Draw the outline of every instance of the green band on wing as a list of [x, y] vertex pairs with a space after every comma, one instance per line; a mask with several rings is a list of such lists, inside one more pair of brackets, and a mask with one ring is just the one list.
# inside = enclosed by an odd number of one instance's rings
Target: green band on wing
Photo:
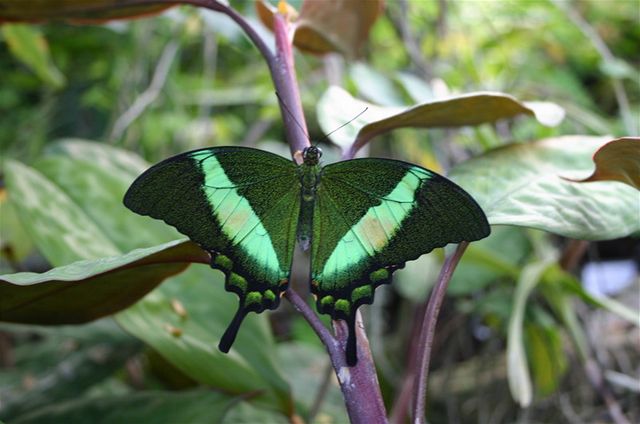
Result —
[[328, 259], [321, 273], [331, 272], [338, 273], [344, 270], [350, 269], [360, 262], [374, 255], [385, 247], [401, 226], [403, 221], [410, 213], [412, 209], [416, 191], [424, 178], [424, 175], [418, 176], [409, 170], [390, 193], [386, 196], [381, 204], [370, 208], [366, 213], [337, 244], [335, 249]]
[[249, 203], [245, 198], [239, 195], [235, 185], [229, 179], [216, 157], [206, 152], [192, 156], [200, 165], [205, 178], [205, 192], [212, 209], [223, 231], [233, 244], [237, 243], [260, 267], [266, 273], [265, 277], [270, 276], [276, 279], [281, 277], [281, 268], [270, 237]]

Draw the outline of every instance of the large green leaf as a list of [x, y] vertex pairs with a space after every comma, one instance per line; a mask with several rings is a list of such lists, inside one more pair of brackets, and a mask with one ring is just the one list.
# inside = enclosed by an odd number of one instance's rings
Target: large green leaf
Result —
[[[224, 291], [222, 274], [204, 266], [196, 266], [159, 287], [151, 294], [115, 318], [128, 331], [146, 342], [193, 379], [238, 394], [259, 391], [256, 402], [288, 415], [292, 409], [289, 388], [276, 366], [275, 346], [267, 323], [267, 316], [251, 314], [246, 320], [231, 353], [227, 356], [217, 350], [218, 340], [237, 307], [237, 298]], [[44, 202], [40, 195], [40, 185], [45, 184], [57, 197], [65, 199], [64, 206], [56, 210], [62, 221], [70, 221], [66, 215], [70, 209], [82, 214], [92, 232], [99, 235], [116, 252], [137, 244], [142, 236], [149, 243], [158, 243], [173, 233], [172, 229], [152, 219], [136, 217], [122, 205], [122, 198], [129, 182], [138, 174], [138, 169], [146, 167], [136, 155], [96, 143], [77, 141], [66, 141], [50, 149], [51, 155], [37, 165], [54, 181], [47, 180], [43, 175], [29, 169], [30, 174], [37, 174], [39, 179], [32, 178], [22, 184], [24, 193], [31, 193], [35, 212], [22, 217], [28, 227], [32, 226], [33, 217], [39, 217], [38, 206]], [[55, 259], [54, 263], [63, 263], [62, 259], [70, 258], [76, 260], [83, 257], [66, 244], [66, 236], [55, 247], [50, 243], [36, 243], [46, 256]], [[68, 232], [69, 240], [74, 240], [74, 232], [83, 230], [73, 225], [54, 227], [55, 234]], [[185, 306], [186, 317], [175, 311], [176, 300]], [[33, 233], [40, 239], [39, 231], [46, 226], [38, 226]], [[145, 284], [142, 278], [136, 284]]]
[[127, 362], [142, 349], [142, 343], [125, 333], [110, 319], [103, 319], [80, 326], [45, 326], [2, 324], [0, 330], [9, 333], [16, 342], [11, 351], [15, 359], [12, 367], [4, 368], [0, 374], [0, 418], [12, 422], [15, 417], [34, 411], [44, 406], [79, 398], [103, 385], [116, 384], [122, 379], [117, 375]]
[[135, 250], [125, 255], [75, 262], [69, 265], [56, 268], [43, 274], [31, 273], [22, 273], [0, 276], [0, 321], [50, 325], [81, 323], [120, 311], [138, 300], [168, 277], [183, 271], [190, 263], [196, 261], [207, 262], [209, 256], [190, 241], [177, 240], [152, 248]]
[[89, 140], [69, 138], [65, 139], [61, 139], [47, 147], [47, 153], [53, 155], [61, 155], [72, 159], [83, 160], [90, 160], [97, 168], [117, 174], [126, 174], [132, 181], [139, 175], [149, 167], [149, 164], [137, 155], [128, 151], [113, 147], [107, 144], [94, 142]]
[[109, 238], [70, 197], [42, 175], [33, 169], [17, 162], [6, 161], [6, 181], [9, 198], [19, 215], [26, 230], [43, 255], [55, 266], [64, 265], [78, 260], [93, 259], [108, 256], [117, 256], [121, 252]]
[[423, 103], [410, 107], [382, 107], [355, 98], [342, 88], [332, 86], [324, 94], [318, 104], [318, 117], [323, 130], [328, 134], [367, 108], [366, 112], [343, 128], [331, 135], [331, 139], [350, 155], [354, 153], [374, 137], [398, 128], [417, 128], [454, 127], [476, 125], [493, 122], [523, 114], [534, 116], [543, 124], [551, 126], [557, 125], [564, 118], [564, 111], [556, 104], [541, 102], [520, 102], [508, 94], [487, 92], [471, 93]]
[[494, 227], [489, 237], [471, 244], [457, 267], [447, 290], [448, 295], [457, 296], [477, 293], [493, 281], [501, 277], [517, 277], [520, 263], [529, 254], [531, 249], [527, 238], [522, 229], [513, 227]]
[[[154, 245], [183, 237], [173, 228], [159, 221], [153, 220], [128, 212], [116, 196], [120, 193], [124, 193], [133, 180], [132, 176], [112, 167], [110, 163], [106, 163], [102, 166], [98, 166], [88, 159], [71, 158], [60, 155], [52, 155], [36, 163], [35, 167], [50, 180], [55, 182], [90, 218], [111, 241], [122, 251], [127, 251], [138, 248]], [[130, 232], [135, 227], [135, 232]]]
[[[309, 421], [306, 413], [304, 417], [306, 422], [316, 422], [344, 423], [348, 422], [343, 398], [337, 381], [333, 376], [333, 371], [331, 367], [329, 358], [321, 345], [314, 346], [304, 343], [281, 343], [278, 348], [279, 355], [287, 366], [283, 371], [288, 377], [293, 387], [297, 403], [302, 405], [301, 411], [306, 410], [310, 412], [316, 405], [317, 409], [315, 420]], [[321, 404], [315, 405], [318, 400], [319, 393], [325, 393]]]
[[292, 407], [288, 385], [281, 376], [276, 364], [275, 346], [264, 315], [249, 314], [245, 321], [229, 354], [221, 353], [216, 346], [237, 306], [237, 298], [224, 291], [224, 278], [222, 273], [203, 266], [195, 265], [188, 272], [165, 284], [132, 307], [118, 314], [115, 318], [127, 331], [149, 344], [188, 376], [201, 383], [224, 389], [227, 393], [240, 394], [250, 392], [257, 392], [256, 402], [289, 415]]
[[640, 221], [637, 216], [640, 202], [640, 191], [619, 182], [594, 182], [586, 184], [568, 181], [564, 178], [582, 178], [593, 170], [591, 157], [598, 148], [610, 140], [606, 137], [567, 136], [537, 141], [532, 143], [509, 145], [472, 159], [452, 169], [449, 176], [471, 194], [484, 210], [491, 225], [513, 225], [536, 228], [565, 236], [579, 239], [596, 240], [612, 239], [640, 232]]
[[185, 424], [201, 424], [207, 423], [216, 424], [222, 421], [229, 409], [241, 399], [222, 393], [203, 390], [181, 392], [164, 392], [158, 391], [134, 393], [122, 396], [86, 398], [49, 406], [18, 417], [13, 423], [28, 424], [32, 423], [45, 424], [73, 423], [118, 424], [124, 423]]

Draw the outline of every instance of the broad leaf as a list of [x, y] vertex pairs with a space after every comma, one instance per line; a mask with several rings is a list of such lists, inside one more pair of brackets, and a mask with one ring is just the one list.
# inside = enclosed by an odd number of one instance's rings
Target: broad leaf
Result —
[[15, 209], [8, 198], [6, 188], [0, 188], [0, 232], [1, 236], [0, 243], [0, 248], [2, 251], [0, 258], [5, 258], [11, 261], [19, 262], [23, 260], [30, 254], [33, 249], [33, 245], [23, 226], [20, 221]]
[[[206, 266], [196, 266], [159, 287], [156, 291], [132, 307], [117, 315], [116, 319], [126, 330], [150, 345], [193, 379], [202, 383], [231, 390], [238, 395], [252, 390], [262, 392], [255, 401], [287, 414], [291, 407], [288, 383], [283, 380], [275, 365], [274, 343], [267, 324], [268, 316], [251, 314], [247, 318], [230, 355], [223, 354], [216, 347], [221, 336], [237, 306], [237, 297], [224, 291], [223, 274]], [[142, 240], [153, 241], [154, 237], [161, 240], [176, 232], [173, 228], [159, 221], [135, 215], [122, 205], [122, 196], [136, 175], [148, 167], [139, 157], [131, 153], [101, 144], [70, 140], [55, 145], [53, 149], [54, 156], [37, 164], [60, 186], [69, 191], [78, 204], [102, 226], [112, 222], [116, 225], [110, 233], [115, 240], [121, 238], [126, 243], [138, 243]], [[186, 311], [185, 318], [178, 314], [172, 305], [173, 301], [179, 301]], [[74, 168], [84, 181], [94, 181], [88, 184], [68, 176]], [[70, 153], [73, 159], [61, 157]], [[92, 160], [92, 167], [86, 160], [89, 156]], [[101, 189], [95, 186], [103, 181]], [[105, 210], [114, 216], [105, 216]], [[202, 359], [194, 361], [194, 356]], [[175, 337], [179, 333], [184, 337]]]
[[[292, 408], [288, 385], [275, 365], [275, 345], [268, 327], [266, 315], [249, 314], [246, 318], [230, 353], [225, 354], [218, 350], [217, 344], [237, 306], [237, 298], [224, 291], [224, 278], [222, 273], [203, 266], [193, 266], [189, 271], [166, 283], [132, 307], [118, 314], [115, 318], [126, 330], [151, 346], [191, 378], [201, 383], [222, 388], [228, 393], [239, 394], [257, 391], [256, 402], [286, 414], [290, 414]], [[180, 305], [177, 309], [176, 302]]]
[[506, 94], [486, 92], [471, 93], [423, 103], [410, 107], [382, 107], [355, 98], [342, 88], [332, 86], [325, 93], [318, 103], [318, 118], [323, 129], [327, 134], [367, 108], [365, 113], [345, 127], [331, 136], [332, 140], [346, 151], [348, 156], [354, 153], [374, 137], [398, 128], [423, 128], [468, 126], [494, 122], [501, 119], [512, 118], [521, 114], [535, 116], [541, 124], [552, 126], [557, 124], [564, 118], [564, 111], [556, 104], [540, 102], [523, 103]]
[[607, 181], [619, 181], [630, 185], [640, 190], [640, 138], [636, 137], [627, 137], [614, 140], [607, 143], [598, 149], [593, 157], [596, 167], [595, 171], [587, 178], [573, 181], [580, 182]]
[[0, 0], [0, 22], [6, 21], [13, 22], [34, 22], [52, 20], [64, 20], [79, 23], [96, 23], [114, 19], [140, 17], [146, 15], [158, 13], [173, 5], [159, 0], [154, 6], [153, 1], [143, 5], [131, 5], [132, 2], [117, 0], [31, 0], [27, 1], [5, 0]]
[[382, 73], [366, 63], [359, 62], [352, 65], [349, 69], [350, 78], [357, 89], [359, 95], [379, 106], [387, 106], [396, 107], [405, 105], [404, 99], [402, 98], [401, 93], [394, 84], [392, 80]]
[[592, 171], [591, 155], [608, 141], [608, 137], [566, 136], [525, 144], [509, 145], [492, 151], [463, 163], [451, 170], [449, 176], [471, 194], [484, 210], [492, 225], [513, 225], [536, 228], [557, 234], [578, 239], [597, 240], [613, 239], [640, 232], [640, 221], [638, 217], [638, 205], [640, 201], [640, 192], [628, 185], [617, 182], [596, 182], [585, 184], [568, 181], [562, 177], [579, 178]]
[[6, 164], [6, 181], [9, 198], [16, 210], [27, 232], [41, 252], [52, 265], [64, 265], [78, 260], [98, 258], [108, 256], [117, 256], [121, 252], [103, 231], [61, 190], [37, 171], [17, 162], [9, 161]]
[[[275, 346], [267, 324], [268, 316], [251, 314], [245, 322], [231, 353], [225, 356], [216, 347], [219, 338], [237, 306], [237, 298], [224, 291], [222, 274], [204, 265], [192, 268], [171, 279], [145, 298], [116, 317], [124, 328], [149, 344], [194, 380], [216, 387], [225, 388], [230, 383], [234, 395], [257, 391], [261, 393], [254, 401], [288, 415], [292, 410], [289, 388], [275, 365]], [[96, 246], [94, 256], [111, 256], [106, 250], [118, 252], [129, 243], [137, 243], [137, 234], [143, 234], [163, 240], [172, 229], [148, 218], [129, 220], [130, 212], [121, 203], [127, 185], [146, 165], [134, 154], [96, 143], [67, 141], [53, 147], [51, 157], [38, 163], [55, 182], [49, 181], [41, 174], [22, 165], [15, 165], [7, 174], [15, 180], [8, 194], [26, 202], [25, 211], [32, 205], [34, 212], [20, 215], [26, 227], [33, 228], [37, 246], [56, 265], [84, 258], [83, 252], [73, 249], [76, 233], [90, 229], [91, 237], [105, 242]], [[45, 204], [57, 214], [57, 219], [70, 225], [55, 225], [54, 217], [39, 218], [46, 211], [37, 211]], [[58, 244], [51, 243], [40, 233], [48, 231], [66, 236], [57, 238]], [[81, 214], [84, 227], [72, 225], [77, 219], [68, 217], [68, 213]], [[187, 315], [179, 314], [173, 306], [176, 300], [182, 303]], [[98, 190], [94, 184], [103, 178], [106, 182]], [[59, 199], [64, 199], [64, 207], [57, 207]], [[19, 196], [12, 191], [12, 187], [19, 187]], [[82, 183], [83, 178], [94, 182], [90, 184]], [[136, 280], [136, 284], [146, 284], [143, 279]], [[44, 225], [32, 225], [40, 221]], [[44, 185], [50, 190], [41, 190]], [[70, 192], [68, 196], [61, 188]]]
[[[120, 379], [117, 375], [123, 368], [126, 362], [141, 350], [142, 343], [125, 333], [111, 319], [104, 319], [80, 326], [42, 326], [1, 324], [0, 329], [11, 334], [13, 340], [20, 341], [14, 346], [15, 362], [12, 367], [4, 368], [0, 374], [0, 417], [12, 422], [14, 418], [45, 406], [79, 398], [111, 379]], [[30, 384], [23, 384], [28, 380]]]
[[[303, 1], [299, 15], [289, 7], [288, 13], [295, 26], [294, 45], [304, 52], [316, 54], [325, 54], [333, 52], [338, 52], [350, 57], [357, 56], [368, 37], [369, 31], [382, 11], [384, 0], [370, 0], [365, 2], [358, 0], [308, 1]], [[272, 29], [273, 14], [279, 13], [278, 9], [263, 1], [256, 1], [256, 9], [263, 24]]]
[[[132, 176], [106, 162], [102, 167], [89, 160], [95, 156], [86, 156], [82, 159], [71, 158], [60, 155], [51, 155], [35, 163], [35, 167], [44, 175], [61, 189], [84, 211], [103, 233], [108, 235], [111, 241], [123, 252], [143, 247], [151, 246], [184, 237], [173, 228], [161, 222], [153, 220], [131, 213], [123, 207], [118, 195], [125, 192], [132, 180]], [[129, 230], [136, 228], [135, 233]]]
[[546, 268], [554, 262], [555, 258], [551, 257], [530, 264], [524, 267], [519, 278], [514, 296], [512, 313], [509, 322], [507, 345], [507, 368], [509, 387], [514, 400], [522, 407], [526, 407], [531, 404], [533, 393], [531, 378], [529, 373], [527, 357], [525, 351], [523, 330], [525, 311], [529, 295], [541, 279]]
[[179, 240], [152, 248], [136, 250], [126, 255], [110, 257], [94, 260], [79, 261], [69, 265], [56, 268], [43, 274], [31, 273], [22, 273], [0, 276], [0, 321], [50, 325], [81, 323], [93, 320], [119, 311], [136, 302], [165, 279], [182, 271], [193, 261], [207, 262], [208, 255], [191, 242]]
[[517, 278], [520, 263], [530, 254], [531, 247], [527, 238], [522, 229], [513, 227], [495, 227], [488, 238], [475, 242], [470, 245], [451, 279], [447, 294], [453, 296], [464, 296], [477, 293], [493, 281], [501, 277]]
[[137, 155], [128, 151], [113, 147], [107, 144], [95, 142], [88, 140], [68, 138], [69, 139], [62, 139], [52, 144], [47, 146], [47, 153], [49, 154], [66, 156], [71, 159], [84, 160], [90, 160], [98, 168], [105, 171], [120, 174], [126, 174], [130, 179], [129, 183], [148, 168], [149, 164]]
[[[316, 416], [316, 420], [306, 422], [317, 422], [348, 423], [348, 419], [337, 380], [333, 378], [330, 360], [322, 345], [310, 346], [305, 343], [281, 343], [278, 347], [279, 356], [287, 366], [283, 371], [291, 382], [297, 403], [305, 409], [299, 408], [302, 415], [303, 410], [311, 411], [318, 399], [318, 394], [324, 389], [324, 397]], [[323, 389], [322, 384], [327, 384]]]
[[182, 392], [164, 392], [158, 391], [142, 392], [118, 396], [86, 398], [49, 406], [21, 416], [11, 422], [24, 424], [35, 423], [42, 424], [73, 423], [118, 424], [122, 423], [189, 424], [209, 423], [214, 424], [221, 422], [226, 414], [240, 399], [223, 393], [204, 390], [194, 390]]

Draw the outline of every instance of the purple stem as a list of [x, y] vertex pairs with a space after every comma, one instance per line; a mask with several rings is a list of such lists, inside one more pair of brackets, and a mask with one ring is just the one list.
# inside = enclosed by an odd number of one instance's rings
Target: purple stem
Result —
[[[357, 364], [350, 368], [346, 363], [346, 346], [349, 334], [345, 321], [333, 321], [335, 337], [329, 335], [327, 329], [322, 325], [317, 316], [301, 298], [290, 289], [286, 292], [287, 297], [302, 314], [316, 332], [328, 351], [344, 397], [347, 411], [352, 423], [372, 424], [388, 422], [368, 342], [359, 312], [356, 318], [356, 328], [359, 354]], [[289, 143], [293, 154], [308, 146], [309, 142], [296, 79], [291, 39], [287, 27], [287, 23], [282, 15], [276, 13], [273, 23], [276, 45], [275, 66], [271, 68], [273, 80], [280, 97], [282, 110]]]
[[448, 284], [457, 265], [469, 243], [463, 241], [457, 247], [455, 253], [447, 258], [442, 268], [437, 281], [432, 290], [427, 306], [422, 325], [417, 352], [422, 355], [419, 359], [415, 375], [416, 375], [413, 407], [413, 422], [419, 424], [425, 424], [425, 412], [426, 396], [429, 368], [434, 336], [439, 312], [445, 296]]
[[[386, 414], [370, 349], [359, 312], [356, 316], [356, 324], [358, 359], [357, 365], [350, 367], [346, 365], [346, 347], [348, 336], [347, 324], [342, 321], [333, 321], [335, 337], [324, 327], [317, 316], [297, 293], [290, 289], [284, 294], [309, 323], [327, 349], [342, 390], [348, 414], [352, 424], [368, 424], [387, 423]], [[295, 72], [292, 42], [286, 17], [278, 13], [273, 16], [273, 29], [276, 47], [275, 56], [247, 21], [232, 8], [214, 0], [184, 0], [176, 2], [168, 0], [132, 0], [126, 4], [182, 3], [201, 7], [224, 13], [236, 22], [244, 31], [261, 53], [269, 67], [275, 88], [280, 98], [280, 107], [290, 148], [294, 158], [299, 158], [297, 154], [310, 144]]]

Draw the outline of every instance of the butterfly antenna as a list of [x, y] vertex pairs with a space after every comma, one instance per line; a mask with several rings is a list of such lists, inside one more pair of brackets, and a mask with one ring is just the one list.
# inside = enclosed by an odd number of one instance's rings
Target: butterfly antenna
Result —
[[309, 142], [313, 144], [311, 141], [307, 132], [297, 120], [290, 110], [289, 109], [286, 104], [280, 96], [278, 92], [276, 91], [275, 93], [280, 103], [299, 128], [305, 135]]
[[363, 110], [354, 117], [340, 126], [324, 136], [324, 137], [316, 142], [316, 144], [320, 143], [322, 141], [326, 140], [332, 134], [341, 129], [349, 124], [354, 121], [362, 115], [369, 109], [366, 106]]

